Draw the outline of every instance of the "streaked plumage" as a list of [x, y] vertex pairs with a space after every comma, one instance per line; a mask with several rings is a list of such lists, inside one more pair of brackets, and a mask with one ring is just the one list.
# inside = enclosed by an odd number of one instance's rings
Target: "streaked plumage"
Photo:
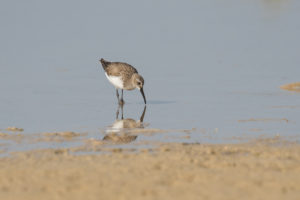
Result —
[[[105, 72], [105, 74], [108, 80], [115, 86], [119, 103], [122, 104], [124, 103], [123, 98], [123, 90], [132, 90], [136, 88], [139, 89], [144, 99], [145, 105], [146, 103], [146, 99], [143, 91], [144, 81], [143, 76], [139, 75], [137, 70], [132, 66], [126, 63], [120, 62], [111, 62], [107, 61], [102, 58], [100, 61], [102, 65]], [[122, 95], [120, 101], [119, 98], [118, 89], [122, 89]]]

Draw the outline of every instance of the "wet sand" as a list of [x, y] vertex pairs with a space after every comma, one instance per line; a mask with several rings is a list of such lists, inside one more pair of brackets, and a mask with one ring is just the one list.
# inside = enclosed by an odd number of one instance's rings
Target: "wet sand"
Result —
[[296, 83], [292, 83], [280, 86], [281, 89], [291, 91], [300, 92], [300, 82], [294, 82]]
[[122, 149], [113, 149], [95, 154], [74, 155], [72, 149], [51, 149], [37, 150], [26, 152], [14, 153], [10, 156], [0, 158], [0, 199], [20, 199], [24, 200], [47, 199], [170, 199], [291, 199], [299, 199], [300, 193], [300, 144], [292, 143], [273, 138], [242, 144], [216, 145], [194, 144], [160, 144], [157, 148], [134, 151]]

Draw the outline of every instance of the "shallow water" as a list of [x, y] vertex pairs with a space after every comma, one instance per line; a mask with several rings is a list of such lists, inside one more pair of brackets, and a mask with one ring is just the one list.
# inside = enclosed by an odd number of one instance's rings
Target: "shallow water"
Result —
[[[300, 65], [300, 20], [300, 2], [295, 0], [250, 0], [244, 1], [232, 0], [226, 1], [164, 1], [144, 2], [140, 1], [118, 2], [105, 1], [71, 2], [53, 1], [49, 2], [25, 1], [0, 3], [0, 21], [1, 27], [0, 44], [0, 132], [15, 134], [4, 129], [11, 125], [25, 129], [19, 134], [34, 138], [41, 133], [46, 132], [73, 131], [86, 134], [71, 140], [59, 142], [18, 142], [2, 138], [0, 148], [9, 151], [35, 148], [76, 146], [89, 139], [101, 140], [106, 133], [106, 129], [115, 122], [118, 107], [113, 86], [108, 83], [98, 60], [102, 57], [108, 60], [128, 62], [136, 67], [145, 80], [145, 92], [148, 102], [144, 120], [147, 129], [154, 129], [158, 132], [149, 134], [141, 133], [134, 141], [123, 146], [146, 145], [150, 142], [171, 142], [230, 143], [261, 136], [271, 137], [278, 136], [297, 138], [300, 134], [300, 93], [281, 90], [280, 85], [299, 81]], [[138, 91], [125, 92], [124, 118], [139, 119], [144, 109], [143, 99]]]

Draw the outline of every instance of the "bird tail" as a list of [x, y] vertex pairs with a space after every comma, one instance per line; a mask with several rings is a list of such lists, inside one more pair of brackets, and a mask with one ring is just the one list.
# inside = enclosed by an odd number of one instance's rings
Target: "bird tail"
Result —
[[102, 65], [104, 70], [106, 70], [106, 69], [109, 65], [111, 62], [107, 61], [102, 58], [101, 59], [100, 61]]

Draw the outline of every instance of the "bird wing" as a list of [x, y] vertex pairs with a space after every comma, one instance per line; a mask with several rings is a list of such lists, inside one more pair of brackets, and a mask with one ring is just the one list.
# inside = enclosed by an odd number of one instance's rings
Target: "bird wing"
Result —
[[131, 75], [135, 73], [138, 73], [138, 71], [132, 66], [126, 63], [114, 62], [109, 65], [108, 66], [106, 69], [106, 73], [110, 76], [121, 76], [121, 73]]

